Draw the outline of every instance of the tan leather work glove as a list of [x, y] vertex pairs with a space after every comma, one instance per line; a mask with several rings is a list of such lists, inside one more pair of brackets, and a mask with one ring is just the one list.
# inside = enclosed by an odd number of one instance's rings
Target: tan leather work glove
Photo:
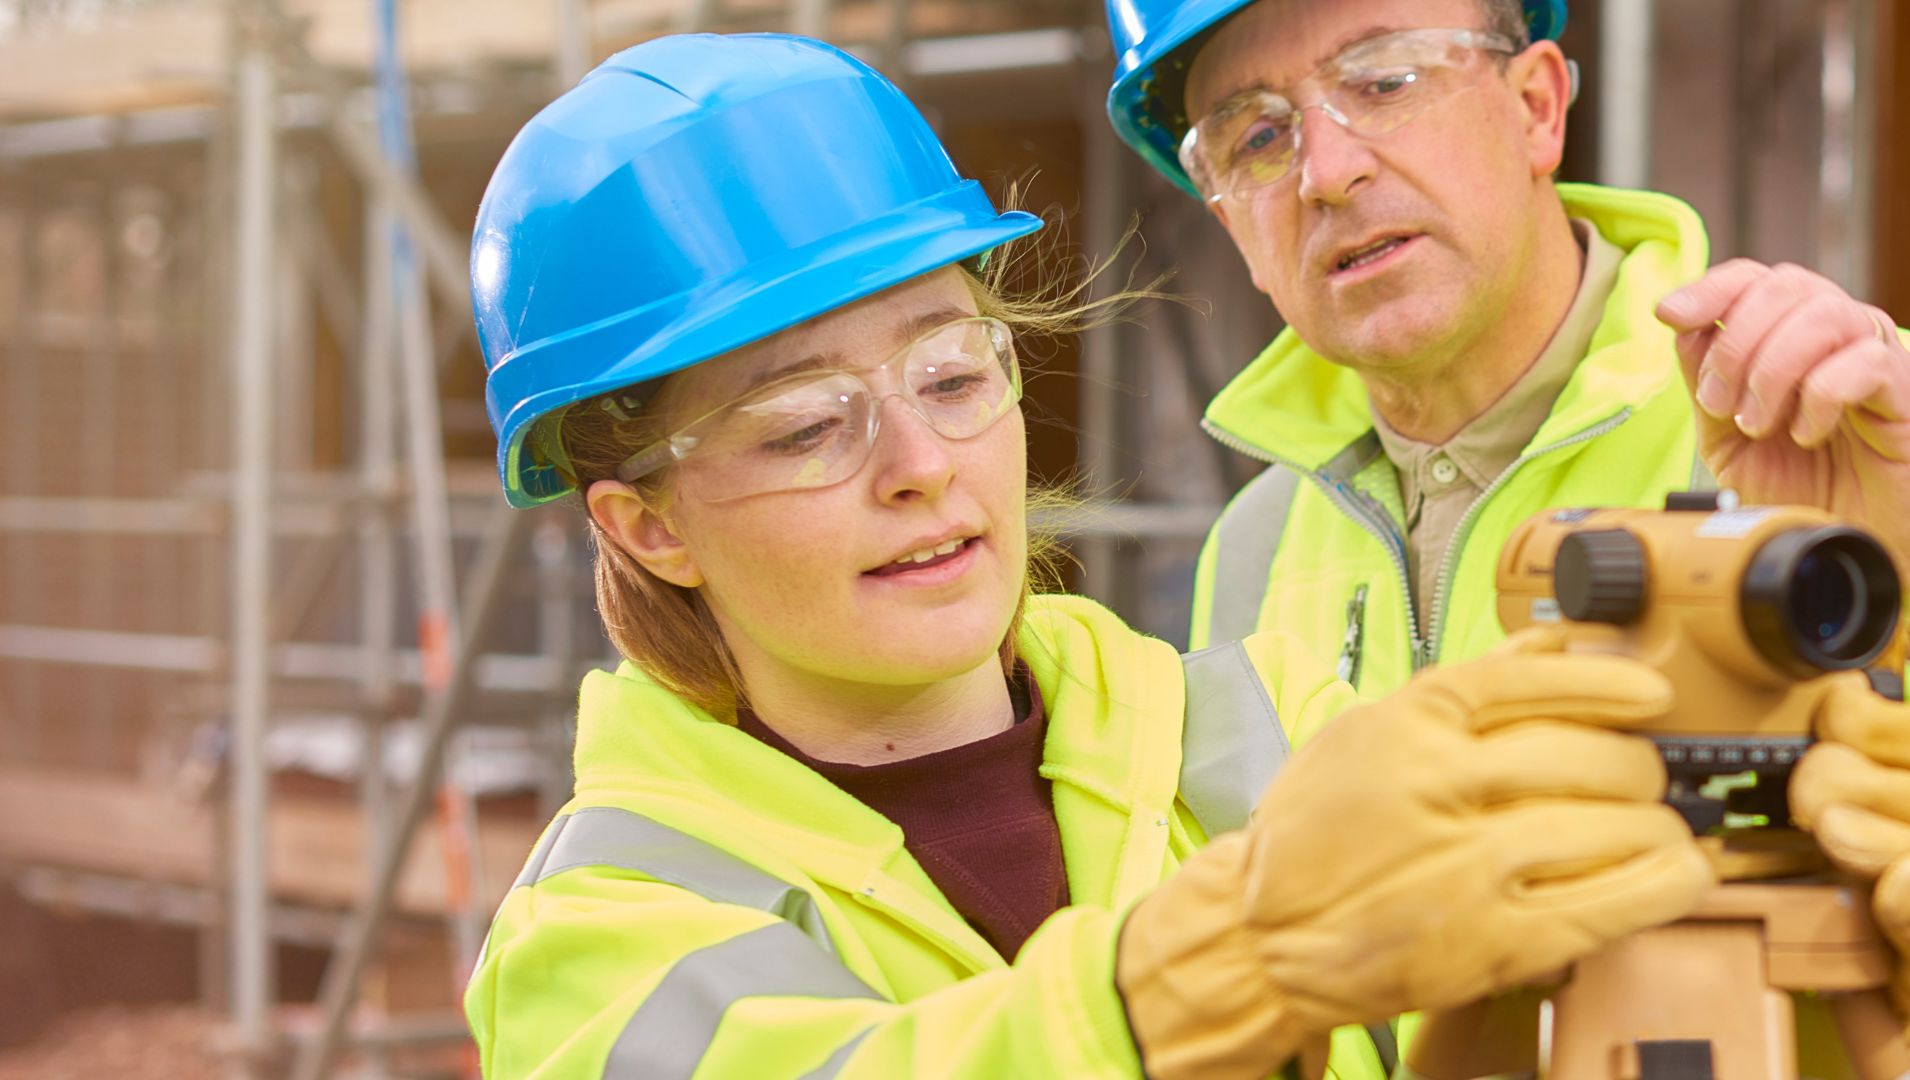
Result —
[[1822, 851], [1843, 870], [1866, 880], [1876, 879], [1871, 908], [1877, 924], [1896, 951], [1899, 959], [1888, 991], [1900, 1016], [1910, 1017], [1910, 973], [1904, 957], [1910, 956], [1910, 706], [1883, 698], [1872, 691], [1861, 672], [1839, 675], [1819, 706], [1814, 733], [1820, 741], [1806, 752], [1792, 777], [1788, 793], [1794, 820], [1813, 835]]
[[1116, 976], [1147, 1071], [1155, 1079], [1263, 1077], [1334, 1026], [1377, 1020], [1413, 1009], [1459, 1005], [1549, 974], [1608, 941], [1687, 914], [1714, 880], [1710, 867], [1678, 814], [1660, 803], [1666, 775], [1651, 743], [1619, 732], [1665, 713], [1672, 700], [1667, 680], [1641, 663], [1623, 658], [1562, 655], [1557, 634], [1542, 631], [1521, 636], [1487, 659], [1428, 672], [1385, 701], [1348, 711], [1294, 757], [1265, 793], [1251, 825], [1200, 852], [1131, 913], [1122, 934]]

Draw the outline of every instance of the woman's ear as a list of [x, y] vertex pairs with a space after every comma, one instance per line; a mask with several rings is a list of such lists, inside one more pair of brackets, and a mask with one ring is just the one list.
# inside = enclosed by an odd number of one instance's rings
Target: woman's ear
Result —
[[586, 496], [589, 512], [608, 537], [653, 575], [669, 583], [686, 588], [697, 588], [705, 581], [693, 556], [667, 519], [643, 500], [629, 484], [607, 478], [591, 484]]

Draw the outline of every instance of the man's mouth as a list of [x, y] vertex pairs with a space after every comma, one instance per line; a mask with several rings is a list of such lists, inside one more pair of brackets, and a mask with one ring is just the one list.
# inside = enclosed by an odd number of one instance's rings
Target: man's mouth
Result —
[[1342, 256], [1335, 265], [1335, 272], [1343, 272], [1361, 267], [1377, 261], [1411, 240], [1411, 236], [1395, 236], [1383, 239]]

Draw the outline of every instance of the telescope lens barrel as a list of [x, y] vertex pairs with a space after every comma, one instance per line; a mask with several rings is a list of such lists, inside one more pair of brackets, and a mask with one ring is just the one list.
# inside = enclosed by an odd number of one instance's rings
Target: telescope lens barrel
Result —
[[1791, 623], [1799, 635], [1827, 654], [1836, 655], [1847, 648], [1859, 633], [1868, 604], [1868, 596], [1863, 587], [1863, 572], [1848, 552], [1833, 550], [1807, 553], [1798, 563], [1792, 599]]
[[1741, 596], [1745, 629], [1758, 650], [1777, 667], [1798, 678], [1810, 678], [1822, 672], [1862, 668], [1884, 651], [1894, 635], [1901, 601], [1899, 580], [1889, 556], [1873, 537], [1846, 527], [1788, 529], [1772, 538], [1752, 557], [1743, 580]]

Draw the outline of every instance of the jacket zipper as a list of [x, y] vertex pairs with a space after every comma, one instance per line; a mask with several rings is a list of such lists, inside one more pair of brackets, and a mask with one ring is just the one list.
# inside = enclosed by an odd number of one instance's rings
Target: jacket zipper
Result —
[[1331, 480], [1316, 471], [1264, 450], [1219, 427], [1204, 417], [1200, 425], [1212, 437], [1227, 447], [1264, 463], [1286, 467], [1311, 480], [1334, 505], [1362, 526], [1385, 547], [1394, 564], [1401, 596], [1405, 602], [1413, 671], [1419, 668], [1424, 645], [1417, 632], [1418, 624], [1414, 608], [1405, 551], [1405, 538], [1393, 525], [1390, 515], [1348, 485]]
[[1447, 592], [1465, 542], [1483, 506], [1499, 490], [1526, 464], [1538, 457], [1606, 434], [1627, 420], [1633, 411], [1627, 406], [1607, 419], [1564, 439], [1520, 456], [1474, 500], [1462, 517], [1442, 558], [1430, 607], [1423, 657], [1415, 657], [1415, 670], [1434, 662], [1438, 655]]
[[1387, 518], [1382, 525], [1366, 497], [1344, 485], [1239, 438], [1204, 417], [1200, 425], [1209, 435], [1231, 449], [1262, 462], [1287, 467], [1312, 480], [1333, 503], [1381, 541], [1392, 556], [1405, 604], [1412, 652], [1411, 667], [1415, 672], [1432, 663], [1437, 658], [1449, 581], [1456, 569], [1457, 559], [1483, 505], [1525, 465], [1538, 457], [1602, 436], [1629, 419], [1632, 411], [1628, 406], [1607, 419], [1559, 441], [1521, 455], [1473, 501], [1457, 527], [1443, 557], [1430, 604], [1426, 635], [1419, 636], [1405, 554], [1405, 541], [1381, 509], [1378, 514]]

